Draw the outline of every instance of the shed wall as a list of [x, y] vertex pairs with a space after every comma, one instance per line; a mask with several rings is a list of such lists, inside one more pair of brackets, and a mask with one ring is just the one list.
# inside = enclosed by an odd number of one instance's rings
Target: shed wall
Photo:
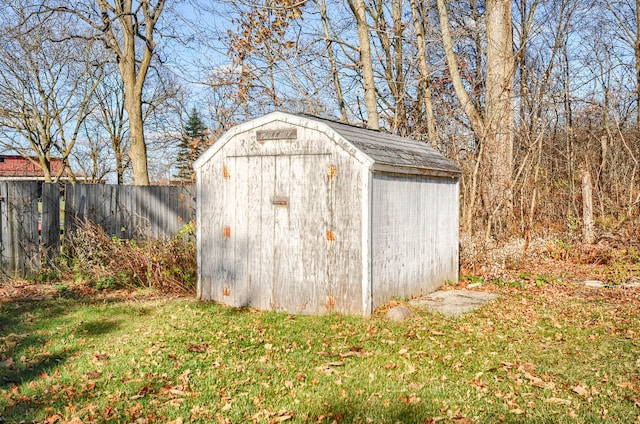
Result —
[[[361, 194], [360, 189], [364, 171], [351, 153], [344, 150], [324, 133], [313, 128], [296, 126], [296, 139], [257, 140], [255, 132], [294, 128], [291, 124], [276, 121], [257, 127], [248, 126], [228, 140], [199, 170], [199, 279], [198, 294], [202, 299], [215, 300], [234, 306], [248, 306], [299, 313], [317, 314], [332, 310], [345, 313], [362, 313]], [[276, 204], [286, 201], [286, 205]]]
[[459, 189], [457, 180], [452, 178], [438, 178], [418, 176], [401, 176], [389, 174], [377, 173], [373, 175], [371, 234], [372, 244], [371, 250], [372, 260], [372, 299], [374, 308], [382, 305], [394, 297], [404, 298], [423, 293], [434, 291], [447, 280], [457, 281], [458, 273], [459, 221]]

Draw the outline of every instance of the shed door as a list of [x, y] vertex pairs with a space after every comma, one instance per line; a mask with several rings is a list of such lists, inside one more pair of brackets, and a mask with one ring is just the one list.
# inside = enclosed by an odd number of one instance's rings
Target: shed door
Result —
[[[246, 254], [246, 269], [244, 285], [251, 299], [247, 303], [263, 309], [285, 310], [294, 313], [321, 313], [332, 294], [330, 260], [331, 242], [326, 239], [332, 223], [332, 197], [329, 173], [331, 155], [321, 155], [254, 156], [233, 158], [236, 190], [236, 205], [248, 204], [246, 209], [237, 207], [235, 218], [238, 235], [235, 239], [243, 245], [236, 247], [238, 253]], [[236, 256], [237, 265], [244, 259]]]

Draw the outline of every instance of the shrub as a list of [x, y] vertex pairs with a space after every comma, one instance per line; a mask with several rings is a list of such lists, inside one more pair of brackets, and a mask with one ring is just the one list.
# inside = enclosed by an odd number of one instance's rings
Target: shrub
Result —
[[146, 287], [172, 293], [192, 291], [195, 287], [196, 279], [196, 248], [193, 233], [193, 224], [187, 224], [175, 239], [148, 239], [140, 241], [110, 237], [103, 228], [89, 221], [78, 222], [77, 230], [65, 241], [65, 258], [61, 262], [66, 264], [67, 270], [77, 275], [98, 289], [111, 288], [131, 288]]

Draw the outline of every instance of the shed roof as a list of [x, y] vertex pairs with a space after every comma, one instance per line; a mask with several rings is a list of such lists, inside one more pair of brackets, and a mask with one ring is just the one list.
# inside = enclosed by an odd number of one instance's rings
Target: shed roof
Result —
[[439, 153], [427, 143], [378, 131], [347, 124], [306, 114], [295, 114], [280, 112], [274, 112], [255, 120], [242, 124], [230, 130], [194, 163], [194, 167], [198, 168], [205, 162], [224, 144], [235, 134], [270, 122], [279, 121], [302, 126], [312, 126], [332, 137], [337, 137], [367, 157], [373, 171], [440, 176], [457, 176], [462, 173], [461, 169], [452, 161]]
[[324, 123], [358, 149], [374, 160], [374, 170], [393, 170], [392, 168], [403, 167], [426, 171], [430, 173], [461, 174], [461, 169], [450, 160], [439, 153], [427, 143], [383, 132], [307, 115], [300, 115]]

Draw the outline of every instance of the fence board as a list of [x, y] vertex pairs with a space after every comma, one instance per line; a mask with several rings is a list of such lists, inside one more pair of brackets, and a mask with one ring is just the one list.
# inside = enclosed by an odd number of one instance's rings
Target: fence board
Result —
[[0, 253], [3, 275], [12, 278], [21, 278], [36, 272], [40, 267], [40, 248], [38, 200], [40, 196], [40, 184], [36, 182], [3, 182], [2, 187], [2, 205], [0, 214], [2, 218], [2, 242], [0, 248]]
[[66, 192], [66, 221], [74, 221], [88, 219], [104, 228], [109, 235], [129, 239], [160, 238], [173, 238], [186, 223], [195, 219], [195, 188], [191, 186], [130, 186], [77, 184], [73, 186], [68, 186]]
[[[103, 227], [109, 235], [129, 239], [160, 238], [173, 238], [185, 224], [195, 219], [195, 186], [133, 186], [70, 184], [61, 189], [62, 185], [37, 182], [0, 181], [0, 278], [24, 278], [38, 273], [43, 263], [54, 258], [60, 251], [62, 227], [65, 236], [78, 230], [78, 222], [89, 220]], [[64, 221], [60, 222], [60, 203], [64, 195], [65, 208]]]
[[42, 185], [42, 195], [41, 199], [42, 205], [41, 232], [41, 243], [42, 249], [48, 260], [54, 259], [60, 252], [60, 234], [61, 230], [60, 213], [60, 206], [61, 200], [60, 185], [56, 183]]
[[11, 253], [11, 248], [13, 244], [13, 237], [12, 237], [9, 217], [8, 198], [8, 183], [0, 183], [0, 272], [0, 276], [8, 277], [12, 275], [14, 267], [13, 260], [13, 256]]

